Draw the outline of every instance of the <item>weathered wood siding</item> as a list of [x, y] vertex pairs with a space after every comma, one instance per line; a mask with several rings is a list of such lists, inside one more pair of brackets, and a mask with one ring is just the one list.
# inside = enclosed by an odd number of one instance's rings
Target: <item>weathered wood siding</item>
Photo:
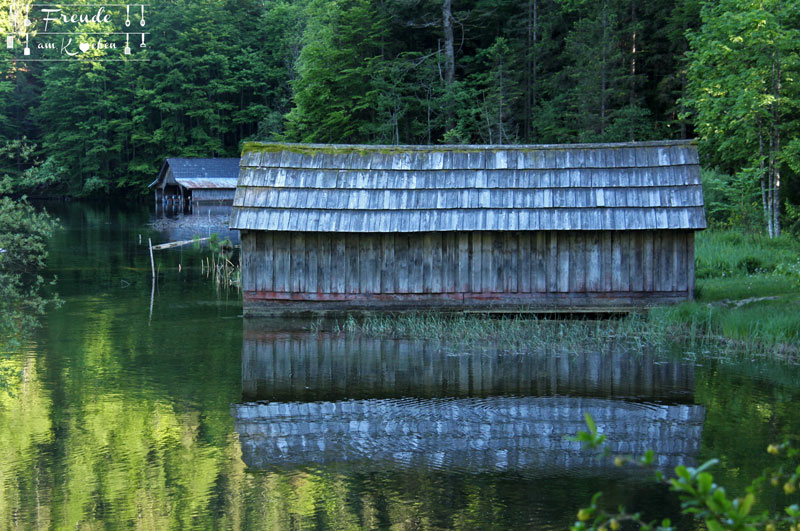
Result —
[[192, 201], [195, 202], [220, 203], [224, 203], [232, 205], [235, 193], [235, 189], [212, 188], [208, 189], [196, 189], [192, 190]]
[[243, 231], [243, 287], [246, 314], [280, 312], [291, 301], [291, 311], [306, 310], [436, 308], [519, 306], [611, 307], [651, 304], [691, 297], [694, 283], [693, 231], [626, 231], [454, 232], [398, 233], [392, 234]]

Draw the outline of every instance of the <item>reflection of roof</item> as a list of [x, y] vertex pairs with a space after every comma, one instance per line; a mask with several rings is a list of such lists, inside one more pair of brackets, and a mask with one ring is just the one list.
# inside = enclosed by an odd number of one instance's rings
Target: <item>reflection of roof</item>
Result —
[[382, 399], [303, 403], [283, 402], [234, 404], [231, 409], [242, 450], [242, 458], [248, 467], [260, 469], [276, 466], [290, 466], [355, 461], [370, 464], [446, 469], [460, 467], [475, 472], [523, 469], [544, 475], [567, 472], [589, 472], [608, 465], [591, 452], [582, 451], [580, 443], [566, 439], [585, 429], [584, 413], [591, 414], [612, 453], [641, 455], [649, 449], [656, 451], [656, 468], [669, 471], [678, 464], [695, 461], [699, 453], [705, 409], [698, 405], [640, 404], [608, 399], [561, 397], [489, 397], [469, 399]]
[[248, 144], [242, 154], [240, 182], [235, 197], [231, 228], [254, 230], [380, 233], [440, 231], [605, 230], [701, 229], [706, 228], [697, 147], [686, 140], [613, 144], [440, 146], [369, 146], [277, 144]]
[[167, 158], [156, 180], [149, 185], [152, 187], [161, 182], [167, 174], [167, 170], [171, 171], [174, 178], [182, 186], [189, 189], [208, 188], [235, 188], [239, 170], [239, 158]]

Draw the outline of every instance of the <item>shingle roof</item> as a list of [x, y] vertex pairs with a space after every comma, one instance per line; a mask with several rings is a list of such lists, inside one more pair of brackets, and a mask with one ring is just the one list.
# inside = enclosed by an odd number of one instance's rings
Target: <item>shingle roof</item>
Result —
[[701, 229], [706, 227], [697, 149], [689, 140], [614, 144], [497, 146], [353, 146], [345, 145], [249, 144], [244, 149], [231, 222], [232, 229], [328, 232], [394, 232], [504, 230], [590, 230]]
[[185, 188], [195, 189], [202, 188], [235, 188], [239, 172], [239, 158], [167, 158], [156, 180], [148, 186], [152, 187], [161, 181], [166, 174], [166, 169], [170, 169], [176, 181]]

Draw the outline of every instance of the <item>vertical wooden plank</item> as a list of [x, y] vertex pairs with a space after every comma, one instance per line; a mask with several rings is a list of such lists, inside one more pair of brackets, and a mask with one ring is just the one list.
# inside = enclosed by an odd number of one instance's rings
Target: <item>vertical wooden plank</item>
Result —
[[622, 290], [621, 284], [622, 284], [621, 278], [622, 274], [622, 252], [621, 231], [615, 231], [612, 235], [612, 261], [611, 265], [612, 275], [612, 292], [618, 292]]
[[688, 292], [688, 263], [687, 259], [688, 253], [688, 233], [684, 231], [678, 234], [679, 239], [676, 248], [678, 255], [676, 270], [677, 274], [676, 287], [677, 291], [682, 292]]
[[518, 252], [518, 233], [511, 231], [503, 232], [503, 255], [504, 273], [502, 281], [503, 291], [506, 293], [518, 293], [518, 277], [519, 273], [517, 256]]
[[290, 291], [290, 268], [291, 264], [290, 255], [291, 249], [289, 233], [277, 232], [274, 235], [275, 246], [274, 244], [275, 261], [274, 282], [274, 291], [279, 292], [286, 292]]
[[644, 282], [643, 291], [648, 292], [654, 291], [654, 235], [653, 231], [645, 231], [643, 234], [643, 262], [643, 276]]
[[432, 247], [433, 259], [431, 271], [431, 293], [441, 293], [443, 290], [442, 286], [443, 270], [443, 232], [434, 232], [432, 235]]
[[469, 238], [470, 272], [470, 288], [473, 293], [480, 293], [482, 289], [482, 234], [479, 232], [470, 232]]
[[584, 231], [573, 231], [570, 236], [570, 251], [571, 255], [570, 262], [570, 291], [577, 293], [582, 293], [586, 291], [586, 237]]
[[667, 273], [664, 271], [665, 265], [665, 242], [663, 237], [664, 233], [663, 231], [654, 231], [654, 291], [664, 291], [664, 287]]
[[620, 231], [621, 254], [620, 273], [620, 291], [626, 292], [630, 291], [630, 283], [631, 279], [630, 274], [630, 231]]
[[368, 269], [370, 273], [369, 284], [371, 293], [380, 293], [381, 285], [381, 257], [380, 234], [376, 233], [369, 234], [368, 243], [369, 241], [368, 249], [369, 265]]
[[456, 237], [457, 253], [455, 258], [457, 262], [456, 268], [457, 272], [456, 285], [456, 292], [461, 293], [466, 293], [470, 291], [470, 262], [471, 258], [470, 254], [470, 234], [465, 232], [457, 232]]
[[674, 251], [673, 246], [674, 240], [672, 232], [661, 231], [661, 260], [662, 278], [661, 291], [669, 292], [674, 290], [673, 285], [673, 275], [674, 267], [673, 263], [674, 255]]
[[[262, 273], [263, 268], [260, 264], [262, 256], [257, 250], [257, 241], [261, 232], [247, 231], [242, 231], [241, 236], [241, 257], [242, 291], [255, 291], [258, 277]], [[257, 270], [259, 275], [255, 275]]]
[[448, 243], [448, 279], [449, 281], [446, 287], [446, 291], [450, 293], [454, 293], [459, 291], [458, 286], [458, 276], [459, 268], [458, 263], [459, 259], [458, 236], [459, 233], [455, 232], [448, 232], [447, 234], [449, 238]]
[[369, 233], [363, 233], [359, 235], [359, 293], [376, 293], [376, 283], [379, 287], [380, 282], [379, 273], [377, 269], [377, 254], [375, 242], [376, 235]]
[[[251, 233], [254, 239], [256, 257], [253, 262], [258, 265], [256, 267], [257, 270], [253, 279], [253, 289], [257, 291], [264, 291], [267, 280], [266, 270], [268, 266], [272, 271], [272, 262], [266, 263], [266, 238], [269, 233], [259, 231]], [[272, 279], [269, 278], [270, 284]]]
[[492, 291], [498, 293], [504, 292], [505, 288], [504, 278], [506, 273], [505, 252], [505, 242], [503, 233], [499, 232], [492, 232], [492, 263], [494, 267], [493, 272], [493, 276]]
[[381, 280], [380, 293], [395, 293], [395, 281], [397, 277], [396, 269], [399, 264], [395, 264], [395, 257], [394, 253], [395, 247], [395, 235], [391, 233], [380, 235], [381, 249], [381, 270], [380, 274]]
[[331, 293], [335, 293], [342, 294], [347, 292], [346, 285], [346, 280], [348, 276], [349, 263], [347, 254], [346, 235], [339, 233], [332, 234], [331, 249]]
[[588, 243], [587, 258], [587, 275], [586, 290], [589, 292], [599, 292], [601, 287], [601, 250], [600, 237], [598, 231], [592, 231], [586, 234]]
[[318, 290], [318, 280], [317, 276], [318, 270], [319, 251], [317, 233], [306, 233], [306, 272], [305, 293], [316, 293]]
[[371, 235], [367, 233], [360, 233], [358, 236], [358, 257], [359, 263], [358, 286], [358, 293], [370, 293], [369, 280], [370, 282], [369, 273], [368, 240]]
[[547, 293], [554, 293], [558, 291], [558, 240], [556, 232], [552, 231], [548, 231], [546, 234], [547, 240], [547, 247], [548, 251], [545, 274], [546, 276]]
[[636, 292], [642, 292], [644, 284], [643, 265], [643, 239], [641, 231], [633, 231], [631, 237], [630, 251], [631, 261], [631, 281], [630, 290]]
[[432, 289], [433, 263], [434, 259], [433, 254], [433, 233], [427, 232], [422, 235], [422, 247], [423, 283], [423, 293], [431, 293]]
[[534, 264], [536, 257], [535, 235], [529, 231], [522, 231], [518, 233], [518, 251], [517, 255], [518, 273], [518, 291], [521, 293], [531, 293], [531, 288], [532, 275], [531, 272], [532, 266], [535, 268]]
[[570, 237], [568, 233], [555, 232], [552, 234], [557, 234], [558, 246], [557, 283], [557, 291], [564, 293], [569, 291], [570, 287]]
[[411, 293], [423, 293], [425, 288], [424, 277], [424, 271], [425, 267], [423, 254], [424, 246], [424, 234], [416, 233], [410, 236], [408, 247], [411, 258], [411, 267], [409, 271], [409, 285]]
[[488, 232], [481, 233], [482, 244], [481, 249], [482, 254], [481, 259], [481, 282], [482, 292], [490, 292], [494, 291], [494, 281], [493, 276], [494, 268], [493, 245], [493, 240], [492, 233]]
[[449, 284], [452, 270], [448, 267], [450, 264], [450, 259], [449, 252], [451, 248], [449, 238], [453, 234], [450, 232], [441, 232], [438, 240], [440, 243], [441, 261], [441, 265], [439, 277], [440, 287], [441, 285], [440, 292], [448, 292], [448, 285]]
[[683, 233], [678, 231], [672, 231], [670, 235], [672, 242], [673, 249], [672, 266], [671, 291], [675, 292], [682, 291], [679, 287], [680, 279], [681, 258], [684, 254], [685, 246]]
[[347, 267], [345, 285], [345, 292], [349, 294], [359, 293], [360, 271], [360, 234], [356, 233], [351, 233], [346, 235], [345, 243], [346, 247], [345, 253], [347, 262]]
[[305, 287], [306, 269], [305, 236], [303, 232], [296, 232], [291, 234], [291, 240], [290, 242], [291, 248], [290, 291], [294, 293], [299, 293], [303, 292]]
[[690, 299], [694, 299], [695, 283], [695, 257], [694, 232], [689, 232], [687, 235], [687, 250], [686, 254], [687, 258], [687, 277], [689, 297]]
[[274, 235], [270, 232], [260, 232], [259, 237], [262, 247], [259, 252], [259, 256], [262, 263], [262, 271], [260, 277], [262, 282], [261, 287], [264, 291], [274, 291], [274, 272], [275, 268], [274, 245]]
[[442, 261], [441, 288], [442, 292], [453, 293], [455, 286], [455, 261], [454, 256], [455, 238], [453, 232], [442, 232]]
[[331, 257], [332, 249], [332, 235], [328, 233], [318, 233], [317, 237], [319, 253], [318, 266], [318, 291], [321, 293], [332, 293], [332, 262]]
[[396, 290], [397, 293], [409, 293], [409, 275], [412, 270], [410, 262], [412, 258], [409, 253], [409, 236], [405, 233], [399, 233], [395, 235], [394, 242], [395, 249], [394, 253], [396, 261], [395, 264], [395, 274], [397, 275]]
[[[241, 248], [240, 262], [241, 284], [242, 291], [252, 291], [255, 289], [251, 285], [252, 268], [251, 263], [255, 255], [255, 248], [256, 250], [255, 240], [248, 241], [248, 231], [240, 230]], [[156, 204], [158, 207], [157, 196], [157, 190], [156, 193]], [[255, 234], [253, 236], [255, 239]]]
[[[548, 234], [543, 231], [537, 231], [535, 234], [535, 243], [532, 241], [532, 245], [535, 249], [533, 263], [531, 269], [532, 278], [531, 281], [531, 290], [540, 293], [548, 291], [547, 282], [547, 264], [550, 253], [550, 245], [548, 241]], [[534, 238], [532, 233], [532, 239]]]
[[602, 292], [608, 293], [613, 290], [613, 239], [611, 231], [603, 231], [601, 238], [601, 288]]

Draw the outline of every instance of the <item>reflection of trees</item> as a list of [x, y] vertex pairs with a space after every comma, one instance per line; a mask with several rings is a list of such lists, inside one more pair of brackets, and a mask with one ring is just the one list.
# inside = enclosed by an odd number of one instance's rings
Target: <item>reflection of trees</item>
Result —
[[[800, 434], [800, 418], [797, 414], [797, 405], [800, 398], [800, 370], [794, 366], [746, 360], [741, 362], [719, 361], [710, 360], [696, 370], [696, 402], [706, 405], [707, 413], [701, 448], [701, 460], [714, 457], [721, 459], [722, 469], [714, 475], [719, 484], [729, 486], [733, 492], [741, 492], [751, 479], [759, 476], [764, 469], [775, 464], [775, 460], [765, 452], [766, 444], [783, 441], [787, 436]], [[766, 492], [775, 493], [767, 488]]]
[[52, 513], [51, 506], [53, 479], [47, 470], [46, 457], [41, 454], [43, 448], [52, 443], [54, 436], [51, 423], [52, 403], [39, 377], [36, 358], [29, 356], [19, 356], [0, 362], [1, 367], [22, 374], [20, 378], [9, 383], [9, 393], [0, 392], [0, 449], [0, 527], [9, 530], [20, 526], [20, 508], [26, 507], [23, 527], [49, 528], [51, 524]]
[[69, 527], [79, 525], [93, 528], [108, 524], [123, 527], [134, 523], [148, 529], [169, 529], [182, 527], [194, 521], [196, 515], [207, 515], [214, 485], [221, 468], [220, 449], [198, 441], [199, 415], [195, 412], [177, 413], [170, 404], [156, 401], [139, 403], [112, 396], [104, 396], [70, 419], [66, 427], [63, 487], [64, 491], [63, 524]]

